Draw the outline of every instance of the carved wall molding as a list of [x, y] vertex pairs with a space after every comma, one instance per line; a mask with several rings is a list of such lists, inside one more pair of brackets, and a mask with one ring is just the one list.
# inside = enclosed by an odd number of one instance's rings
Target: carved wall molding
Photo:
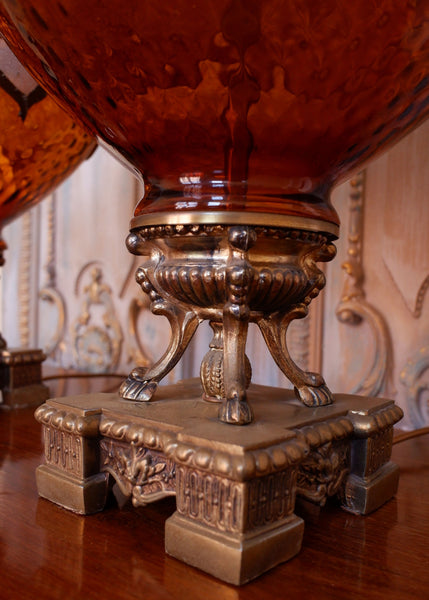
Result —
[[401, 309], [406, 308], [408, 317], [420, 318], [427, 300], [427, 292], [429, 284], [429, 239], [427, 235], [427, 225], [429, 217], [428, 191], [429, 187], [429, 171], [427, 167], [427, 160], [429, 148], [429, 123], [426, 122], [406, 138], [379, 161], [379, 180], [375, 182], [372, 174], [372, 185], [376, 188], [376, 192], [384, 194], [377, 200], [382, 210], [379, 220], [379, 234], [381, 238], [381, 257], [401, 302]]
[[39, 297], [43, 302], [47, 302], [55, 308], [55, 313], [57, 317], [55, 326], [51, 328], [52, 333], [50, 338], [46, 343], [44, 347], [44, 351], [47, 357], [51, 357], [55, 360], [59, 360], [59, 352], [64, 344], [64, 340], [66, 328], [66, 306], [64, 298], [57, 288], [56, 247], [56, 197], [55, 192], [45, 201], [45, 207], [47, 207], [47, 250], [46, 263], [44, 268], [46, 279], [43, 287], [39, 292]]
[[414, 356], [409, 359], [400, 374], [400, 380], [406, 389], [406, 398], [409, 415], [413, 426], [417, 428], [429, 425], [429, 342], [418, 350]]
[[341, 265], [346, 274], [341, 300], [336, 310], [337, 317], [341, 323], [356, 326], [364, 322], [368, 324], [374, 340], [373, 360], [368, 370], [350, 392], [364, 395], [375, 396], [384, 391], [391, 377], [392, 357], [392, 346], [388, 327], [382, 315], [372, 304], [367, 301], [364, 287], [365, 275], [362, 260], [363, 234], [364, 223], [363, 215], [365, 200], [365, 172], [360, 172], [350, 183], [348, 241], [347, 260]]
[[19, 265], [18, 297], [19, 299], [19, 322], [20, 344], [24, 348], [29, 346], [30, 342], [30, 288], [32, 245], [32, 239], [33, 211], [26, 211], [22, 218], [22, 231], [20, 252]]
[[429, 285], [429, 274], [424, 280], [421, 285], [418, 292], [417, 296], [414, 310], [412, 314], [415, 319], [420, 318], [423, 310], [424, 302]]

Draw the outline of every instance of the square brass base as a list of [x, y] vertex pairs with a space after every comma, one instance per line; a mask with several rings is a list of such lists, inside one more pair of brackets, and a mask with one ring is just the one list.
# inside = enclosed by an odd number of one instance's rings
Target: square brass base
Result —
[[218, 405], [202, 400], [199, 380], [189, 380], [178, 384], [159, 388], [156, 399], [145, 403], [126, 401], [114, 394], [92, 394], [50, 400], [36, 411], [36, 417], [44, 426], [46, 465], [38, 469], [38, 494], [74, 511], [87, 514], [101, 509], [105, 500], [107, 474], [113, 478], [122, 496], [130, 498], [135, 506], [144, 505], [169, 495], [175, 495], [177, 510], [166, 523], [166, 552], [230, 583], [243, 584], [299, 552], [303, 534], [303, 521], [294, 515], [296, 495], [323, 505], [329, 496], [338, 496], [346, 510], [364, 514], [374, 510], [394, 495], [398, 481], [397, 467], [390, 462], [393, 426], [403, 413], [392, 401], [337, 394], [334, 404], [315, 408], [303, 407], [291, 391], [252, 385], [247, 394], [255, 415], [254, 423], [241, 427], [222, 423], [217, 419]]
[[0, 387], [2, 399], [0, 403], [0, 407], [5, 408], [22, 408], [28, 406], [38, 406], [49, 398], [49, 388], [42, 383], [42, 374], [41, 365], [46, 357], [42, 350], [38, 349], [6, 348], [0, 351]]

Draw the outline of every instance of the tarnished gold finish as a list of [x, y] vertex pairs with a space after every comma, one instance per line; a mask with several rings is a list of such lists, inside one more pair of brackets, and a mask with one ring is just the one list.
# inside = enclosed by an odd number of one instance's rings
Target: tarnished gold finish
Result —
[[42, 382], [41, 364], [46, 358], [44, 353], [39, 349], [4, 348], [0, 350], [0, 388], [2, 397], [2, 401], [0, 407], [7, 408], [18, 408], [26, 406], [37, 406], [44, 402], [49, 396], [49, 390]]
[[39, 494], [76, 512], [88, 513], [103, 509], [109, 476], [115, 481], [123, 500], [130, 499], [136, 507], [175, 494], [177, 511], [166, 523], [166, 552], [233, 584], [245, 583], [279, 563], [293, 557], [301, 548], [304, 524], [294, 513], [296, 495], [323, 506], [329, 496], [338, 496], [346, 510], [366, 514], [392, 497], [397, 487], [397, 467], [390, 462], [393, 426], [403, 413], [390, 401], [337, 394], [333, 404], [310, 411], [295, 398], [292, 391], [251, 385], [248, 394], [257, 421], [244, 428], [232, 428], [216, 419], [217, 405], [203, 401], [200, 381], [193, 379], [171, 386], [160, 386], [154, 402], [137, 404], [123, 401], [114, 394], [94, 394], [51, 400], [37, 410], [36, 417], [44, 426], [46, 465], [39, 467], [37, 477]]
[[152, 226], [223, 225], [249, 225], [249, 221], [254, 226], [260, 226], [274, 228], [298, 229], [326, 234], [337, 239], [339, 232], [339, 228], [337, 224], [317, 219], [289, 215], [249, 212], [223, 211], [212, 212], [208, 211], [198, 212], [187, 211], [181, 212], [175, 212], [153, 213], [143, 214], [133, 218], [130, 223], [131, 230]]
[[[136, 279], [151, 300], [151, 309], [154, 314], [162, 314], [169, 319], [172, 332], [169, 346], [163, 357], [149, 369], [136, 368], [122, 385], [120, 393], [124, 399], [143, 401], [151, 399], [160, 380], [173, 368], [182, 355], [200, 322], [206, 318], [218, 332], [222, 330], [222, 367], [216, 366], [207, 374], [207, 359], [204, 359], [202, 371], [207, 397], [223, 397], [219, 417], [223, 422], [243, 425], [252, 421], [252, 413], [246, 397], [249, 375], [249, 369], [245, 355], [245, 346], [249, 322], [254, 322], [259, 326], [269, 349], [279, 367], [294, 385], [299, 399], [308, 406], [326, 405], [332, 402], [332, 396], [320, 375], [303, 371], [293, 361], [287, 348], [286, 333], [291, 320], [305, 316], [311, 301], [325, 284], [325, 278], [315, 262], [332, 260], [336, 253], [330, 236], [306, 230], [238, 225], [188, 225], [145, 227], [132, 231], [127, 240], [129, 251], [147, 258], [137, 272]], [[214, 379], [213, 373], [217, 371], [218, 380], [217, 389], [207, 388], [207, 380]]]

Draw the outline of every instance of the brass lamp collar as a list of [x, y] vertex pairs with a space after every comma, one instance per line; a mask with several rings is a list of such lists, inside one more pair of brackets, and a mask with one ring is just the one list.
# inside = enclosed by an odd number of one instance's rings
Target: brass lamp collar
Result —
[[299, 229], [307, 231], [315, 231], [319, 233], [325, 233], [338, 239], [339, 232], [339, 226], [335, 223], [324, 221], [319, 219], [290, 215], [284, 215], [267, 213], [229, 211], [198, 212], [186, 211], [178, 212], [155, 213], [144, 214], [133, 218], [130, 223], [130, 230], [147, 226], [176, 225], [205, 224], [234, 225], [247, 225]]

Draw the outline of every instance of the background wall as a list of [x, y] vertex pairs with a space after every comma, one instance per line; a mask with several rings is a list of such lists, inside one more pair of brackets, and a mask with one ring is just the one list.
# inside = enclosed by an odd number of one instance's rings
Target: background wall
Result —
[[[333, 202], [340, 214], [342, 225], [337, 258], [326, 266], [327, 288], [313, 304], [308, 318], [294, 323], [289, 336], [292, 355], [301, 366], [321, 371], [333, 391], [387, 396], [395, 399], [407, 413], [403, 425], [410, 428], [428, 423], [429, 313], [426, 291], [429, 286], [429, 168], [429, 124], [428, 122], [352, 180], [341, 185], [333, 192]], [[129, 220], [142, 191], [133, 176], [101, 148], [60, 188], [40, 205], [3, 230], [4, 237], [9, 246], [2, 276], [2, 331], [10, 346], [42, 346], [48, 355], [47, 364], [95, 372], [129, 372], [136, 363], [145, 364], [159, 357], [168, 342], [169, 329], [166, 319], [153, 316], [148, 309], [148, 303], [133, 278], [139, 260], [128, 253], [125, 244]], [[267, 353], [257, 328], [251, 328], [247, 348], [255, 382], [283, 386], [290, 386]], [[205, 323], [198, 331], [190, 349], [169, 377], [170, 381], [198, 374], [201, 358], [207, 350], [211, 335], [209, 326]]]

